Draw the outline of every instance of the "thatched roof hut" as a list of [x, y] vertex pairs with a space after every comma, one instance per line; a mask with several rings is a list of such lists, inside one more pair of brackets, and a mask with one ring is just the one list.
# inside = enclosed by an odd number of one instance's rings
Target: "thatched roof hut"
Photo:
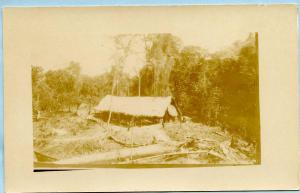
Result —
[[180, 112], [174, 100], [171, 96], [163, 97], [130, 97], [114, 96], [108, 95], [103, 98], [100, 102], [95, 108], [95, 112], [110, 112], [122, 114], [132, 116], [139, 117], [150, 117], [163, 118], [167, 114], [172, 117], [176, 117], [180, 116]]

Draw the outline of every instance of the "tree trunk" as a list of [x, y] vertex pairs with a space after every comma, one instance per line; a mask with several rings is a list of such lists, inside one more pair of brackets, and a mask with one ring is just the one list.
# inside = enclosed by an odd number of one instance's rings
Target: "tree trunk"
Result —
[[141, 80], [140, 73], [138, 77], [139, 79], [139, 89], [138, 96], [141, 96]]

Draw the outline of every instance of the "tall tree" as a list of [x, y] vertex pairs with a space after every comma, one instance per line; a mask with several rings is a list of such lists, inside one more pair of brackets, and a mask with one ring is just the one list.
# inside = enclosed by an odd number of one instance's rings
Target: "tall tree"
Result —
[[160, 96], [166, 96], [171, 94], [169, 86], [169, 82], [170, 74], [172, 68], [178, 55], [181, 46], [181, 42], [179, 38], [170, 34], [149, 34], [146, 41], [151, 41], [150, 47], [146, 51], [146, 64], [142, 70], [142, 83], [147, 85], [141, 89], [143, 89], [142, 93], [145, 95]]

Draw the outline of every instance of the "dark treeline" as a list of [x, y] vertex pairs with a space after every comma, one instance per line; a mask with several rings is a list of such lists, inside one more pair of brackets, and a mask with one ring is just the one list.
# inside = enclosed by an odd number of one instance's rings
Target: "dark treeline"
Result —
[[[91, 107], [95, 106], [104, 95], [111, 94], [121, 96], [173, 96], [177, 102], [183, 114], [190, 117], [195, 121], [214, 126], [219, 126], [241, 136], [254, 143], [259, 141], [259, 112], [258, 89], [258, 63], [257, 36], [251, 33], [246, 40], [236, 42], [232, 46], [213, 54], [208, 54], [206, 50], [196, 46], [183, 46], [180, 39], [170, 34], [151, 34], [147, 35], [121, 35], [115, 36], [115, 43], [118, 53], [110, 71], [97, 76], [92, 77], [80, 74], [80, 64], [72, 61], [69, 66], [63, 69], [44, 71], [40, 66], [32, 66], [33, 111], [51, 112], [60, 111], [67, 111], [73, 108], [78, 108], [81, 103], [87, 104]], [[130, 55], [137, 54], [134, 44], [142, 44], [145, 54], [141, 60], [145, 65], [137, 71], [134, 77], [124, 72], [126, 60]]]

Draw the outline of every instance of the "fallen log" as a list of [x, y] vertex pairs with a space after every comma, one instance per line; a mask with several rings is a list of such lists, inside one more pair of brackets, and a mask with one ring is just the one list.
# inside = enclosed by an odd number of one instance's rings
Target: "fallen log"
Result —
[[195, 151], [193, 152], [177, 152], [167, 153], [156, 155], [144, 157], [135, 159], [129, 162], [130, 161], [126, 161], [124, 162], [125, 164], [128, 163], [132, 162], [135, 163], [142, 160], [153, 159], [161, 157], [176, 156], [180, 157], [181, 156], [186, 156], [190, 154], [195, 154], [210, 153], [207, 151]]
[[126, 147], [130, 147], [131, 148], [145, 146], [150, 144], [137, 144], [135, 143], [131, 144], [123, 142], [120, 140], [119, 140], [111, 135], [110, 136], [109, 134], [108, 139], [112, 140], [117, 143]]
[[210, 150], [209, 153], [210, 154], [214, 156], [219, 158], [220, 159], [229, 161], [228, 160], [225, 156], [224, 156], [216, 151], [212, 150]]
[[137, 158], [151, 156], [170, 152], [174, 152], [177, 148], [173, 146], [167, 146], [163, 144], [154, 144], [156, 145], [140, 146], [142, 147], [132, 148], [126, 148], [116, 151], [107, 152], [101, 153], [95, 153], [87, 155], [80, 156], [72, 158], [61, 160], [54, 162], [54, 164], [107, 164], [120, 163], [120, 161], [130, 160], [130, 158], [137, 159]]

